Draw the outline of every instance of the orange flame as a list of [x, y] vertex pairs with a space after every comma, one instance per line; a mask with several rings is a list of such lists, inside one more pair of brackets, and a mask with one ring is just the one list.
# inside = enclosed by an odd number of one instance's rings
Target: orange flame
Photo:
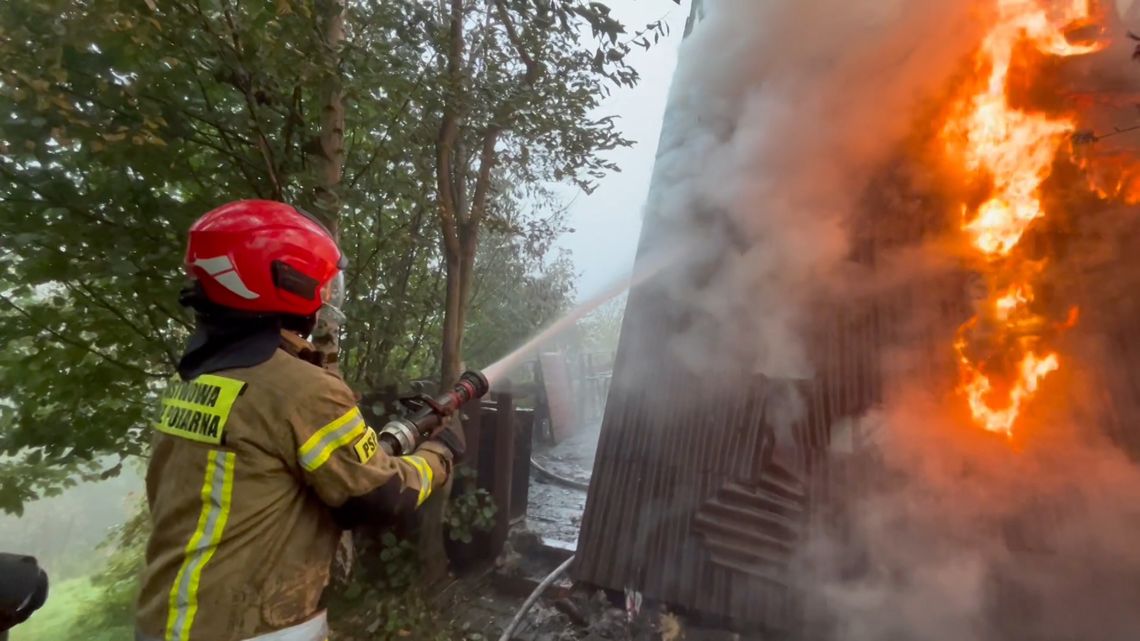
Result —
[[1115, 153], [1089, 149], [1089, 144], [1077, 150], [1077, 164], [1085, 173], [1089, 188], [1101, 199], [1115, 201], [1124, 204], [1140, 204], [1140, 165], [1132, 155], [1119, 152]]
[[1033, 300], [1033, 293], [1031, 288], [1026, 284], [1019, 284], [1012, 287], [995, 301], [995, 314], [998, 319], [1004, 321], [1009, 320], [1012, 314], [1020, 308]]
[[[1036, 392], [1043, 378], [1060, 367], [1060, 357], [1054, 352], [1039, 353], [1042, 328], [1048, 327], [1033, 309], [1034, 289], [1030, 280], [1040, 269], [1027, 269], [1027, 261], [1016, 250], [1024, 234], [1036, 220], [1046, 215], [1038, 192], [1049, 174], [1056, 154], [1076, 124], [1074, 119], [1021, 110], [1011, 106], [1007, 93], [1009, 71], [1019, 44], [1030, 43], [1041, 53], [1054, 56], [1082, 55], [1098, 50], [1102, 45], [1069, 43], [1062, 29], [1091, 24], [1090, 0], [1067, 0], [1047, 6], [1045, 0], [995, 0], [998, 18], [977, 52], [977, 69], [989, 71], [975, 93], [962, 99], [941, 131], [948, 150], [960, 157], [965, 170], [989, 181], [989, 197], [972, 211], [964, 204], [962, 229], [985, 268], [988, 286], [987, 302], [980, 313], [960, 327], [954, 346], [959, 365], [960, 385], [975, 423], [988, 430], [1012, 437], [1019, 413]], [[1075, 307], [1068, 320], [1076, 322]]]

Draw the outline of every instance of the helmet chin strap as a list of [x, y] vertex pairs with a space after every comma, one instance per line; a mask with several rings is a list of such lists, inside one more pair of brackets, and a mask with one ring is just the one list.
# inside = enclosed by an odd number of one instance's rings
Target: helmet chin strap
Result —
[[318, 313], [305, 317], [286, 315], [281, 315], [281, 327], [286, 330], [294, 332], [307, 339], [311, 335], [317, 324], [319, 311]]

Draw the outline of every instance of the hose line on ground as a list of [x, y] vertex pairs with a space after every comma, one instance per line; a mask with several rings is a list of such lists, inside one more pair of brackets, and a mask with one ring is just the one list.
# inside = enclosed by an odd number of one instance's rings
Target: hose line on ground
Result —
[[560, 476], [543, 467], [532, 457], [530, 460], [531, 465], [538, 471], [540, 475], [547, 477], [558, 484], [576, 489], [588, 490], [589, 484]]
[[512, 635], [526, 614], [541, 595], [550, 585], [566, 571], [574, 559], [573, 554], [555, 569], [540, 582], [524, 602], [500, 637], [498, 641], [510, 641]]

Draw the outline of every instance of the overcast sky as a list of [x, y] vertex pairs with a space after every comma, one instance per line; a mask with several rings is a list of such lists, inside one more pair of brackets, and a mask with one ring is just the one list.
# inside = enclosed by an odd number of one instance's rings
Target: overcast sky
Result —
[[641, 224], [641, 214], [652, 170], [668, 90], [687, 13], [687, 3], [678, 5], [669, 0], [615, 0], [609, 3], [615, 16], [624, 23], [631, 34], [650, 22], [666, 17], [672, 31], [669, 37], [647, 51], [635, 46], [630, 62], [642, 76], [639, 86], [632, 90], [615, 91], [599, 109], [599, 116], [616, 115], [623, 136], [636, 142], [633, 147], [616, 151], [608, 155], [623, 171], [606, 176], [592, 194], [578, 193], [568, 210], [568, 224], [577, 231], [565, 235], [558, 244], [572, 253], [578, 277], [578, 299], [587, 298], [619, 279], [628, 276], [632, 266]]

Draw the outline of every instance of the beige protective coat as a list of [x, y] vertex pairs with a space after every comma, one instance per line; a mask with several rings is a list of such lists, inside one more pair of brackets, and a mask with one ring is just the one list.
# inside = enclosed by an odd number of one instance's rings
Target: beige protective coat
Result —
[[361, 418], [352, 393], [339, 376], [295, 356], [312, 345], [287, 332], [282, 347], [267, 361], [254, 367], [224, 371], [172, 384], [164, 396], [147, 475], [147, 495], [153, 525], [137, 615], [138, 629], [147, 635], [169, 640], [237, 641], [300, 623], [320, 613], [319, 598], [329, 579], [330, 567], [340, 534], [328, 510], [399, 477], [407, 489], [418, 492], [418, 503], [446, 482], [451, 466], [449, 450], [431, 442], [409, 457], [391, 458], [377, 447], [376, 434]]

